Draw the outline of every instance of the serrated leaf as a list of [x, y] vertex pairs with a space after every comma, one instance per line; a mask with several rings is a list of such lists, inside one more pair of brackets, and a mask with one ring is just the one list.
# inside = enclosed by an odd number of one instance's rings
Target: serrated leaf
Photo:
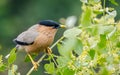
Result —
[[70, 56], [73, 49], [74, 51], [74, 48], [76, 44], [76, 39], [74, 38], [68, 38], [70, 39], [66, 39], [62, 45], [60, 44], [56, 45], [58, 46], [58, 50], [60, 54], [61, 55], [69, 59], [70, 59]]
[[44, 67], [48, 74], [54, 74], [55, 70], [54, 62], [53, 64], [52, 62], [49, 64], [45, 64]]
[[9, 65], [15, 62], [16, 58], [16, 48], [13, 48], [10, 53], [10, 55], [8, 59], [8, 63]]
[[70, 29], [69, 29], [64, 32], [63, 36], [67, 38], [71, 38], [76, 37], [79, 35], [81, 35], [79, 34], [83, 31], [80, 29], [75, 27]]
[[65, 40], [64, 40], [63, 44], [58, 44], [57, 47], [58, 45], [58, 50], [60, 54], [61, 55], [69, 59], [72, 57], [70, 57], [73, 50], [74, 50], [75, 53], [79, 55], [81, 54], [83, 47], [82, 43], [80, 39], [76, 37], [72, 38], [68, 38]]

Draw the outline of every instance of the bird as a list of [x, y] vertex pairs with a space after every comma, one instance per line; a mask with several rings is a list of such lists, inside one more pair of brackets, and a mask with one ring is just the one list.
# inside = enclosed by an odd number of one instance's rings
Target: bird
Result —
[[33, 53], [39, 54], [39, 53], [44, 51], [49, 54], [52, 52], [50, 48], [49, 47], [52, 43], [54, 40], [55, 35], [58, 29], [61, 28], [65, 28], [65, 25], [62, 25], [52, 20], [43, 20], [34, 25], [29, 28], [25, 31], [20, 34], [13, 40], [16, 45], [16, 53], [18, 50], [22, 50], [26, 52], [31, 61], [33, 65], [34, 69], [37, 69], [39, 65], [38, 63], [34, 61], [31, 55]]

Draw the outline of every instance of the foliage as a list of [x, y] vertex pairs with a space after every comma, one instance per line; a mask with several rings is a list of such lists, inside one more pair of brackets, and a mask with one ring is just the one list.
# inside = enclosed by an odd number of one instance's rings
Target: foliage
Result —
[[16, 59], [16, 48], [13, 48], [10, 53], [11, 54], [8, 54], [5, 58], [9, 59], [8, 60], [8, 62], [6, 63], [3, 62], [2, 54], [0, 57], [0, 71], [3, 71], [8, 70], [8, 75], [20, 75], [20, 73], [15, 72], [18, 70], [18, 66], [16, 65], [14, 65], [14, 63]]
[[6, 66], [3, 62], [3, 57], [4, 56], [0, 55], [0, 71], [4, 71], [6, 68]]
[[[56, 45], [57, 44], [59, 55], [56, 55], [52, 54], [45, 60], [47, 60], [51, 63], [46, 63], [44, 66], [44, 68], [47, 74], [54, 75], [119, 75], [120, 73], [120, 21], [115, 21], [115, 18], [117, 14], [116, 10], [113, 9], [115, 8], [107, 7], [105, 9], [105, 2], [102, 7], [102, 5], [100, 0], [79, 0], [83, 3], [82, 6], [83, 13], [82, 13], [77, 27], [74, 27], [70, 29], [67, 29], [64, 33], [62, 39], [59, 39], [52, 47]], [[17, 65], [14, 65], [14, 63], [16, 59], [16, 52], [15, 54], [16, 49], [15, 48], [11, 50], [9, 58], [7, 63], [4, 63], [3, 61], [2, 54], [0, 57], [0, 71], [3, 71], [8, 70], [8, 75], [20, 75], [20, 73], [17, 73], [17, 69], [18, 69]], [[116, 5], [119, 5], [114, 1], [116, 0], [110, 0], [110, 2]], [[29, 59], [26, 59], [26, 61], [29, 61]], [[45, 56], [39, 61], [40, 62]], [[30, 73], [33, 71], [31, 70], [30, 69], [31, 72]]]
[[[57, 66], [55, 67], [52, 61], [50, 64], [45, 64], [45, 69], [48, 74], [55, 75], [97, 75], [119, 75], [120, 73], [120, 66], [119, 68], [120, 62], [120, 37], [119, 35], [120, 31], [119, 26], [120, 28], [120, 23], [118, 20], [117, 23], [114, 19], [117, 14], [116, 10], [113, 9], [115, 8], [107, 7], [105, 9], [104, 4], [102, 7], [100, 0], [89, 0], [89, 2], [86, 1], [88, 0], [82, 0], [83, 4], [82, 8], [83, 10], [83, 12], [80, 18], [79, 24], [78, 27], [74, 27], [65, 31], [63, 37], [64, 35], [64, 39], [59, 43], [57, 45], [60, 56], [57, 57]], [[110, 0], [113, 4], [117, 5], [118, 4], [114, 1], [116, 0]]]

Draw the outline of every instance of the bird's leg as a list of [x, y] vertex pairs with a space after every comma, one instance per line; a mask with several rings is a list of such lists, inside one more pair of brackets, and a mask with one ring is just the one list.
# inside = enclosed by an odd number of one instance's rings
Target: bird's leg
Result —
[[47, 46], [46, 53], [48, 53], [50, 55], [52, 52], [52, 50], [48, 47]]
[[32, 63], [35, 70], [37, 70], [37, 69], [39, 65], [38, 63], [34, 61], [30, 54], [28, 52], [27, 56], [28, 55]]
[[48, 56], [50, 56], [57, 67], [57, 62], [55, 60], [53, 54], [52, 56], [52, 52], [51, 48], [47, 47], [46, 52], [47, 54], [48, 52]]

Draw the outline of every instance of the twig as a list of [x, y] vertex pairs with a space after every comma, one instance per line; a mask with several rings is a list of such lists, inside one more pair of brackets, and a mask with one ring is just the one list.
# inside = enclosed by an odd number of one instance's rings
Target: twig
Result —
[[[34, 67], [32, 67], [28, 72], [26, 75], [30, 75], [34, 69]], [[45, 53], [37, 62], [38, 63], [40, 63], [46, 55]]]
[[55, 47], [55, 45], [61, 41], [64, 37], [63, 35], [62, 37], [55, 42], [50, 48], [53, 49], [51, 48]]
[[[56, 46], [56, 44], [60, 42], [64, 37], [63, 36], [58, 40], [50, 47], [51, 49]], [[46, 55], [45, 53], [43, 56], [42, 54], [42, 57], [37, 61], [38, 65], [43, 59]], [[34, 67], [32, 67], [28, 72], [26, 75], [30, 75], [34, 69]]]

